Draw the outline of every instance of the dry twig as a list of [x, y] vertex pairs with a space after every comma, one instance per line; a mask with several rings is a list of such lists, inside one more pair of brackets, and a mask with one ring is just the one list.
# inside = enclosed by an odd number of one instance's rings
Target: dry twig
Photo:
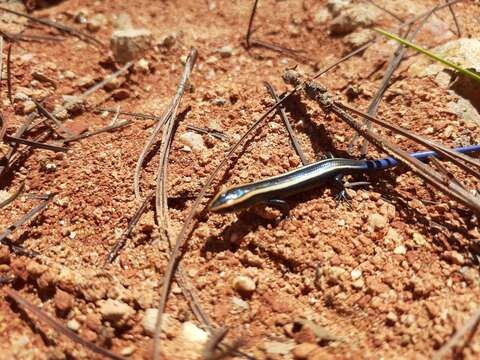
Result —
[[[296, 138], [293, 130], [286, 114], [284, 107], [280, 105], [278, 108], [278, 112], [283, 122], [293, 146], [295, 151], [301, 160], [303, 165], [307, 165], [308, 161], [297, 139]], [[265, 84], [268, 91], [275, 101], [276, 103], [280, 100], [276, 93], [274, 88], [270, 83], [266, 82]]]
[[106, 47], [104, 44], [94, 37], [86, 33], [79, 30], [74, 29], [65, 25], [52, 21], [35, 17], [25, 13], [20, 12], [0, 6], [0, 10], [22, 17], [24, 17], [30, 20], [47, 26], [52, 27], [63, 32], [79, 37], [80, 39], [92, 41], [94, 43], [102, 47]]
[[17, 291], [9, 288], [5, 288], [4, 291], [8, 297], [15, 301], [21, 308], [30, 312], [36, 316], [39, 319], [51, 327], [57, 332], [67, 337], [71, 340], [79, 344], [93, 352], [110, 359], [119, 360], [125, 360], [125, 358], [106, 349], [98, 346], [91, 342], [84, 339], [55, 319], [50, 316], [38, 307], [25, 300]]

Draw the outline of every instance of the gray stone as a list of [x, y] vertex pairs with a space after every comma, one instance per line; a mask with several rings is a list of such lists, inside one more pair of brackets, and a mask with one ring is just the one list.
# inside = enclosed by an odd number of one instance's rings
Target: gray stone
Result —
[[152, 36], [150, 31], [146, 29], [128, 29], [126, 30], [118, 30], [113, 32], [111, 39], [111, 48], [113, 52], [115, 60], [120, 63], [125, 63], [136, 59], [142, 57], [145, 51], [151, 46]]
[[188, 321], [188, 322], [183, 323], [182, 326], [181, 332], [182, 338], [190, 342], [204, 344], [207, 342], [209, 336], [207, 332], [201, 329], [193, 323]]
[[353, 31], [358, 28], [363, 28], [371, 26], [376, 22], [379, 16], [379, 12], [373, 5], [367, 4], [359, 4], [349, 8], [332, 20], [330, 27], [331, 33], [335, 35], [347, 34]]
[[327, 5], [327, 7], [332, 14], [334, 16], [335, 16], [339, 15], [341, 11], [347, 8], [351, 4], [351, 0], [328, 0]]

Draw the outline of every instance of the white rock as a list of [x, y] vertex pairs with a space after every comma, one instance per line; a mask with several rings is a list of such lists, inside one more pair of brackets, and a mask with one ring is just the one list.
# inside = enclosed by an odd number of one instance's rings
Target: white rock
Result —
[[11, 197], [11, 195], [8, 191], [2, 190], [0, 190], [0, 203], [6, 200]]
[[67, 327], [71, 330], [75, 332], [78, 332], [79, 328], [80, 330], [80, 325], [78, 321], [76, 319], [72, 319], [67, 322]]
[[233, 286], [238, 292], [243, 293], [251, 293], [255, 291], [256, 290], [256, 286], [255, 281], [251, 278], [247, 276], [237, 276], [233, 281]]
[[183, 144], [189, 147], [195, 151], [201, 152], [207, 149], [204, 143], [203, 137], [199, 134], [192, 132], [189, 131], [182, 134], [179, 139]]
[[135, 314], [135, 310], [127, 304], [121, 301], [117, 300], [108, 299], [101, 302], [100, 311], [103, 319], [110, 322], [114, 326], [122, 326]]
[[192, 342], [201, 344], [205, 344], [207, 341], [209, 336], [207, 332], [201, 329], [191, 322], [186, 322], [182, 324], [181, 334], [184, 339], [190, 342]]
[[[157, 319], [158, 309], [154, 308], [149, 308], [145, 310], [144, 317], [142, 323], [144, 330], [145, 334], [152, 337], [154, 336], [156, 321]], [[162, 330], [166, 335], [170, 337], [174, 337], [177, 333], [178, 329], [178, 321], [176, 320], [169, 314], [164, 313], [162, 320]]]
[[217, 50], [220, 55], [222, 58], [226, 58], [231, 57], [233, 53], [233, 48], [229, 45], [227, 45]]
[[339, 15], [341, 11], [345, 9], [351, 4], [351, 0], [328, 0], [327, 4], [327, 8], [329, 9], [333, 16], [335, 16]]
[[406, 247], [404, 246], [406, 245], [400, 245], [396, 247], [393, 252], [395, 253], [393, 254], [401, 255], [405, 255], [407, 251]]
[[36, 110], [36, 104], [31, 100], [26, 100], [23, 104], [23, 110], [24, 114], [29, 114]]
[[360, 278], [362, 275], [362, 271], [358, 269], [355, 269], [351, 271], [351, 276], [352, 280], [356, 280]]
[[369, 29], [362, 29], [360, 30], [352, 33], [344, 37], [343, 41], [347, 46], [348, 48], [352, 50], [358, 48], [375, 38], [375, 35], [373, 31]]
[[368, 224], [371, 229], [372, 230], [385, 228], [388, 224], [388, 220], [382, 215], [375, 213], [374, 214], [370, 214], [368, 217]]
[[113, 32], [111, 39], [111, 46], [116, 62], [123, 63], [133, 60], [142, 56], [147, 48], [149, 48], [152, 40], [152, 36], [150, 31], [146, 29], [128, 29], [124, 30], [118, 30]]
[[[429, 51], [447, 60], [465, 68], [472, 68], [480, 72], [480, 39], [463, 38], [454, 40], [448, 42]], [[409, 68], [409, 73], [412, 75], [422, 77], [422, 76], [435, 75], [444, 69], [445, 65], [439, 63], [425, 56], [420, 56]]]

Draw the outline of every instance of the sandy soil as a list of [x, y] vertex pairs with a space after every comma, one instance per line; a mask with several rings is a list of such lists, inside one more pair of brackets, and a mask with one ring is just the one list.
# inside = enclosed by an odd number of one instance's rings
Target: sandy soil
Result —
[[[353, 202], [336, 206], [334, 186], [328, 185], [288, 199], [290, 210], [288, 217], [270, 218], [261, 207], [233, 214], [205, 214], [192, 234], [181, 264], [204, 310], [215, 326], [228, 327], [227, 343], [242, 338], [242, 351], [257, 359], [428, 359], [479, 309], [480, 295], [478, 219], [469, 211], [429, 187], [407, 169], [402, 167], [354, 179], [371, 181], [371, 185], [349, 190]], [[216, 1], [104, 1], [73, 0], [34, 10], [33, 16], [49, 18], [82, 30], [108, 45], [118, 14], [129, 14], [134, 27], [150, 29], [154, 42], [138, 62], [115, 82], [117, 90], [98, 90], [86, 100], [86, 107], [66, 119], [64, 124], [74, 134], [108, 125], [115, 114], [89, 111], [97, 106], [160, 116], [174, 95], [190, 47], [195, 47], [200, 55], [180, 107], [181, 118], [170, 155], [168, 188], [172, 235], [178, 233], [197, 193], [228, 149], [273, 102], [263, 86], [267, 80], [281, 93], [290, 89], [281, 79], [282, 70], [296, 66], [309, 74], [330, 64], [352, 50], [347, 36], [330, 34], [332, 14], [326, 12], [326, 1], [267, 0], [259, 2], [254, 38], [302, 51], [303, 60], [263, 48], [245, 49], [245, 36], [252, 0]], [[37, 259], [19, 255], [3, 244], [0, 249], [2, 289], [11, 288], [84, 338], [132, 359], [150, 358], [153, 339], [144, 329], [145, 310], [157, 307], [168, 260], [168, 245], [160, 240], [151, 205], [115, 261], [103, 269], [104, 260], [140, 204], [133, 195], [133, 177], [136, 161], [156, 122], [120, 115], [119, 119], [131, 119], [129, 126], [72, 143], [66, 155], [37, 149], [15, 165], [1, 183], [3, 191], [13, 194], [24, 182], [26, 194], [56, 194], [45, 210], [6, 239], [42, 254]], [[117, 70], [108, 47], [102, 50], [73, 36], [64, 36], [62, 41], [24, 41], [14, 44], [12, 56], [13, 94], [24, 93], [44, 102], [49, 111], [62, 103], [62, 95], [78, 95]], [[453, 147], [480, 142], [478, 124], [453, 114], [447, 104], [457, 97], [434, 81], [434, 76], [412, 77], [407, 68], [421, 57], [410, 51], [378, 109], [378, 116]], [[4, 297], [0, 303], [0, 359], [32, 359], [101, 358], [66, 338]], [[293, 169], [301, 164], [291, 145], [280, 118], [276, 115], [254, 133], [210, 191], [210, 196], [222, 186], [245, 183]], [[319, 79], [339, 99], [365, 111], [381, 81], [396, 44], [382, 40]], [[296, 134], [310, 161], [321, 158], [328, 152], [344, 157], [353, 132], [339, 119], [325, 115], [317, 105], [299, 95], [287, 103], [287, 112]], [[167, 303], [168, 325], [162, 337], [164, 359], [201, 359], [204, 334], [176, 283]], [[416, 41], [430, 47], [455, 39], [455, 27], [448, 9], [442, 10], [427, 23]], [[479, 3], [467, 0], [454, 6], [464, 37], [480, 38]], [[12, 107], [2, 81], [2, 112], [8, 123], [7, 134], [12, 135], [27, 117], [25, 102], [16, 97]], [[0, 228], [6, 228], [42, 201], [22, 196], [0, 211]], [[433, 7], [437, 1], [377, 1], [404, 20]], [[229, 137], [226, 141], [205, 134], [197, 150], [181, 137], [190, 131], [188, 125], [219, 130]], [[477, 359], [480, 355], [479, 332], [459, 342], [455, 359]], [[159, 155], [154, 151], [143, 168], [141, 186], [143, 196], [154, 187]], [[18, 24], [26, 34], [59, 35], [56, 30], [36, 24]], [[379, 9], [374, 25], [395, 31], [399, 22]], [[480, 181], [449, 165], [448, 169], [471, 189], [479, 188]], [[237, 292], [239, 275], [255, 283], [255, 289], [247, 294]], [[420, 150], [419, 146], [379, 129], [407, 150]], [[107, 20], [91, 33], [88, 22], [99, 13]], [[383, 156], [371, 147], [369, 157]], [[59, 145], [56, 134], [47, 141]], [[199, 326], [188, 333], [188, 324]]]

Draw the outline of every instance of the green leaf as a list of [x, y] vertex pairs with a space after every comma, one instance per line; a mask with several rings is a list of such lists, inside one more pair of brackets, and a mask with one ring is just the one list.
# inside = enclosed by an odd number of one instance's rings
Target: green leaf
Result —
[[412, 48], [443, 64], [456, 70], [466, 76], [478, 81], [480, 81], [480, 75], [475, 72], [461, 67], [439, 56], [434, 54], [431, 52], [415, 44], [414, 44], [407, 40], [399, 37], [386, 31], [381, 29], [375, 28], [374, 30], [379, 33], [404, 45]]

